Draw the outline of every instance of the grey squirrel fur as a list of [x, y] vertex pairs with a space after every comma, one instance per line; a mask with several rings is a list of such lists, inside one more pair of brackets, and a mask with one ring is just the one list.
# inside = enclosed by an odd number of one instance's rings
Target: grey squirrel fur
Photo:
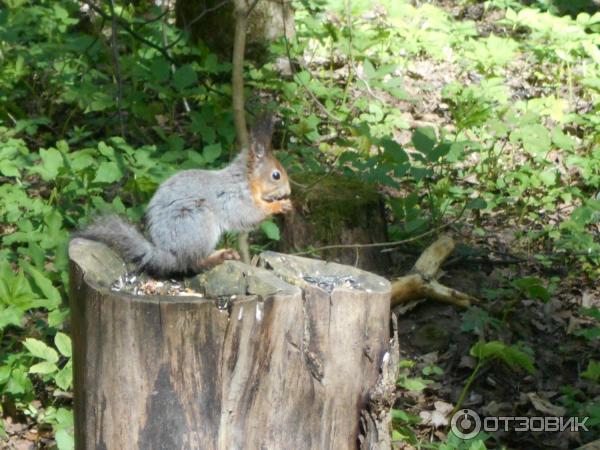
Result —
[[271, 152], [272, 120], [268, 118], [261, 121], [252, 129], [250, 149], [245, 149], [227, 166], [220, 170], [187, 170], [176, 173], [161, 184], [150, 201], [145, 214], [148, 239], [132, 224], [114, 214], [99, 216], [86, 228], [78, 232], [75, 236], [103, 242], [115, 250], [124, 260], [135, 263], [138, 270], [143, 270], [157, 276], [196, 272], [227, 259], [238, 259], [237, 252], [230, 250], [213, 251], [225, 231], [247, 231], [272, 214], [291, 210], [289, 181], [286, 172]]

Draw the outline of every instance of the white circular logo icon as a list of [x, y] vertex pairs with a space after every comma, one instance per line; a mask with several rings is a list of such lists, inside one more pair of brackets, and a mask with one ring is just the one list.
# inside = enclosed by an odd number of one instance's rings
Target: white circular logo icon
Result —
[[451, 429], [456, 436], [462, 439], [466, 440], [474, 438], [478, 434], [481, 429], [481, 420], [478, 414], [474, 411], [470, 409], [461, 409], [452, 416], [451, 423]]

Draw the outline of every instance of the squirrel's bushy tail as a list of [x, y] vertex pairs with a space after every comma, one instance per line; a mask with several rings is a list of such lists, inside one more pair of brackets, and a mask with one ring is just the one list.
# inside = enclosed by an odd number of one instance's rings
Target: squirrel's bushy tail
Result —
[[97, 217], [85, 228], [77, 232], [73, 236], [102, 242], [116, 251], [125, 261], [134, 263], [139, 270], [146, 270], [154, 274], [161, 275], [177, 270], [176, 258], [171, 253], [156, 247], [137, 230], [135, 226], [116, 215], [111, 214]]

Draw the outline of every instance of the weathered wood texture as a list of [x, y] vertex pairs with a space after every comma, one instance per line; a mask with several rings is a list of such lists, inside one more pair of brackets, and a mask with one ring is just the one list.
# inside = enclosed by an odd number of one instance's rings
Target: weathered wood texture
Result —
[[[70, 243], [76, 449], [359, 449], [359, 435], [372, 436], [373, 424], [365, 424], [365, 417], [382, 415], [380, 409], [371, 414], [371, 397], [389, 389], [389, 381], [383, 381], [381, 370], [389, 365], [390, 284], [385, 279], [350, 267], [268, 252], [261, 254], [260, 269], [229, 261], [202, 277], [207, 297], [137, 297], [109, 290], [112, 282], [125, 272], [124, 264], [104, 245], [77, 238]], [[361, 448], [389, 449], [389, 439], [360, 437]], [[225, 294], [236, 294], [224, 310], [209, 298]], [[350, 276], [349, 287], [333, 287], [331, 281]]]

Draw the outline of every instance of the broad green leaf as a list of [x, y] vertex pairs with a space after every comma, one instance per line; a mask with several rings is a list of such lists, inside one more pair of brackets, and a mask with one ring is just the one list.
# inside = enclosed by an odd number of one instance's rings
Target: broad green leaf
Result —
[[421, 417], [410, 414], [403, 410], [396, 409], [392, 409], [391, 411], [392, 419], [395, 420], [404, 422], [412, 424], [417, 424], [421, 422]]
[[584, 329], [576, 330], [572, 333], [578, 336], [582, 336], [588, 340], [592, 340], [596, 339], [600, 337], [600, 327], [591, 327], [593, 328], [588, 328]]
[[69, 155], [70, 164], [72, 169], [76, 172], [79, 172], [91, 166], [95, 165], [96, 161], [91, 154], [87, 153], [88, 151], [84, 150], [82, 151], [73, 153]]
[[40, 162], [35, 166], [30, 169], [31, 172], [39, 174], [44, 181], [51, 181], [55, 179], [58, 174], [59, 170], [64, 164], [63, 157], [59, 151], [53, 148], [47, 150], [43, 149], [39, 149]]
[[594, 306], [591, 308], [582, 308], [581, 311], [582, 314], [600, 321], [600, 309], [597, 308], [599, 307]]
[[68, 431], [65, 429], [59, 429], [55, 434], [55, 439], [58, 450], [74, 450], [74, 438], [73, 433]]
[[197, 75], [196, 73], [190, 64], [188, 64], [178, 68], [173, 75], [173, 79], [172, 83], [175, 88], [180, 91], [197, 83]]
[[471, 347], [470, 354], [472, 356], [483, 361], [494, 359], [499, 359], [512, 368], [522, 368], [531, 373], [536, 372], [531, 357], [522, 351], [513, 346], [509, 346], [499, 341], [491, 341], [489, 342], [478, 342]]
[[600, 362], [594, 360], [590, 360], [587, 369], [583, 372], [581, 373], [581, 377], [584, 378], [597, 382], [600, 380]]
[[400, 144], [398, 144], [395, 140], [387, 138], [383, 138], [382, 141], [382, 145], [384, 149], [384, 155], [388, 158], [396, 163], [401, 164], [409, 161], [409, 159], [407, 154]]
[[61, 305], [62, 299], [60, 293], [53, 285], [51, 281], [42, 273], [35, 268], [30, 264], [22, 261], [22, 265], [25, 270], [32, 278], [35, 284], [39, 289], [48, 301], [46, 305], [47, 309], [53, 309]]
[[436, 144], [436, 137], [435, 130], [431, 127], [421, 127], [414, 132], [412, 136], [412, 142], [416, 150], [426, 155], [432, 151]]
[[0, 263], [0, 303], [7, 305], [11, 305], [16, 307], [23, 311], [35, 307], [38, 298], [31, 289], [30, 285], [22, 272], [14, 274], [10, 265], [5, 260]]
[[203, 149], [203, 154], [202, 154], [205, 160], [209, 163], [213, 162], [214, 161], [220, 156], [222, 151], [221, 146], [221, 144], [217, 143], [215, 144], [206, 145]]
[[8, 382], [9, 379], [11, 375], [12, 370], [12, 366], [10, 365], [2, 365], [4, 366], [0, 366], [0, 385], [3, 385]]
[[8, 177], [20, 177], [20, 172], [18, 167], [15, 163], [15, 162], [11, 160], [6, 159], [4, 160], [0, 160], [0, 174], [1, 174]]
[[73, 426], [74, 422], [73, 411], [69, 409], [65, 408], [58, 408], [56, 411], [55, 418], [58, 427], [63, 428], [68, 428]]
[[1, 331], [8, 326], [11, 325], [19, 327], [21, 326], [21, 320], [23, 316], [23, 312], [14, 305], [10, 305], [0, 310], [0, 331]]
[[260, 227], [261, 229], [269, 239], [275, 240], [278, 241], [280, 240], [280, 232], [278, 227], [276, 223], [270, 220], [266, 220], [261, 223]]
[[559, 127], [555, 127], [552, 131], [551, 135], [552, 141], [556, 146], [562, 149], [567, 150], [572, 150], [575, 146], [575, 140], [569, 136], [563, 133], [563, 132]]
[[538, 175], [540, 179], [545, 186], [552, 186], [556, 184], [557, 178], [557, 171], [554, 169], [547, 169], [547, 170], [540, 172]]
[[54, 363], [58, 362], [59, 357], [57, 352], [52, 348], [43, 342], [37, 339], [33, 338], [26, 338], [23, 344], [29, 351], [33, 356], [44, 360], [49, 362]]
[[99, 166], [94, 179], [94, 182], [99, 183], [103, 183], [110, 184], [115, 182], [121, 179], [124, 175], [117, 163], [112, 161], [108, 162], [104, 160]]
[[152, 63], [150, 67], [151, 76], [153, 81], [160, 83], [167, 81], [170, 75], [170, 65], [168, 61], [161, 57], [157, 57]]
[[532, 124], [530, 125], [525, 125], [511, 134], [510, 138], [511, 142], [521, 141], [524, 149], [528, 152], [534, 154], [539, 154], [547, 152], [551, 149], [552, 142], [550, 138], [550, 134], [546, 128], [539, 124]]
[[484, 199], [480, 198], [473, 198], [475, 199], [470, 199], [466, 206], [467, 209], [484, 209], [488, 206]]
[[32, 383], [27, 375], [23, 370], [19, 369], [14, 369], [11, 373], [10, 377], [6, 386], [5, 391], [10, 394], [16, 395], [25, 394], [32, 391], [33, 389]]
[[69, 308], [63, 309], [58, 308], [49, 312], [48, 317], [48, 326], [55, 328], [64, 323], [67, 318], [69, 314]]
[[432, 384], [430, 380], [426, 380], [419, 377], [413, 378], [407, 378], [398, 382], [399, 385], [405, 389], [412, 391], [420, 392], [426, 388], [428, 384]]
[[38, 374], [43, 375], [52, 373], [57, 372], [58, 368], [56, 364], [48, 361], [45, 361], [32, 365], [29, 370], [29, 373], [34, 374]]
[[72, 360], [69, 360], [61, 370], [54, 376], [54, 380], [57, 386], [61, 389], [66, 391], [70, 389], [72, 385]]
[[66, 357], [72, 357], [72, 346], [70, 337], [65, 334], [61, 332], [57, 332], [54, 341], [56, 346], [61, 354]]
[[531, 298], [539, 298], [545, 302], [550, 299], [550, 294], [543, 284], [539, 278], [533, 277], [526, 277], [513, 281], [512, 284], [520, 290], [527, 296]]

